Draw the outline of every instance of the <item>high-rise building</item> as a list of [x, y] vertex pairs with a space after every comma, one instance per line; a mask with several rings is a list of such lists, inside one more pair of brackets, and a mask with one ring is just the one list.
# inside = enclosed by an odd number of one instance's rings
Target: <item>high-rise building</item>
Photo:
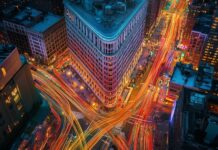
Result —
[[73, 67], [87, 83], [106, 107], [110, 108], [114, 107], [124, 87], [129, 81], [130, 76], [142, 52], [141, 43], [144, 37], [144, 19], [146, 15], [147, 1], [143, 0], [128, 1], [124, 2], [116, 1], [110, 2], [106, 1], [88, 1], [76, 2], [68, 0], [64, 0], [65, 10], [65, 14], [68, 37], [68, 45], [72, 53]]
[[195, 24], [196, 19], [196, 15], [197, 16], [199, 12], [198, 11], [200, 8], [200, 6], [192, 4], [190, 6], [189, 4], [188, 12], [188, 16], [187, 14], [185, 25], [183, 29], [183, 40], [189, 40], [190, 38], [190, 34]]
[[193, 63], [193, 68], [196, 69], [198, 69], [198, 64], [199, 66], [201, 56], [203, 51], [204, 44], [206, 40], [207, 36], [208, 35], [197, 31], [192, 31], [191, 34], [191, 39], [189, 47], [189, 52], [191, 60], [192, 65]]
[[8, 35], [10, 42], [17, 46], [21, 52], [27, 52], [35, 57], [38, 62], [45, 64], [51, 64], [56, 58], [59, 54], [65, 50], [67, 46], [66, 43], [66, 31], [64, 18], [50, 13], [44, 13], [36, 9], [28, 7], [26, 7], [16, 12], [7, 12], [7, 18], [3, 21], [5, 29]]
[[192, 89], [196, 89], [194, 90], [199, 91], [206, 93], [212, 92], [211, 90], [213, 81], [213, 77], [214, 69], [213, 67], [206, 63], [201, 62], [198, 68], [198, 71], [194, 70], [192, 64], [187, 64], [177, 63], [174, 69], [173, 75], [172, 75], [169, 87], [168, 94], [168, 98], [175, 100], [179, 97], [180, 93], [183, 89], [184, 87]]
[[150, 29], [157, 19], [160, 13], [163, 8], [163, 5], [164, 7], [166, 1], [164, 0], [149, 0], [148, 5], [147, 13], [146, 18], [145, 32], [149, 31]]
[[216, 10], [213, 17], [213, 23], [212, 23], [208, 38], [207, 43], [206, 41], [206, 45], [203, 55], [202, 60], [209, 63], [210, 64], [214, 66], [215, 70], [215, 78], [218, 78], [218, 43], [217, 45], [218, 39], [218, 10]]
[[[196, 21], [198, 21], [201, 17], [201, 19], [210, 19], [210, 15], [213, 14], [214, 9], [217, 4], [216, 5], [216, 0], [192, 0], [191, 2], [190, 0], [190, 5], [188, 7], [188, 14], [186, 19], [185, 26], [183, 28], [183, 40], [189, 42], [192, 30], [195, 25]], [[200, 14], [200, 18], [197, 16], [199, 16]], [[202, 18], [202, 16], [204, 17], [206, 18]]]
[[213, 93], [213, 95], [214, 95], [218, 96], [218, 80], [214, 80], [213, 83], [212, 89]]
[[0, 149], [6, 146], [12, 142], [14, 137], [18, 134], [20, 130], [25, 123], [27, 119], [31, 116], [31, 112], [32, 112], [36, 109], [40, 102], [39, 97], [37, 94], [33, 84], [33, 80], [31, 75], [29, 66], [26, 62], [25, 58], [20, 58], [19, 54], [17, 49], [12, 46], [8, 45], [2, 45], [1, 43], [0, 48], [0, 101], [0, 141]]
[[[213, 96], [208, 94], [197, 91], [193, 88], [185, 87], [180, 94], [179, 98], [176, 102], [180, 104], [176, 109], [180, 110], [180, 115], [181, 113], [180, 119], [176, 122], [178, 123], [180, 127], [176, 131], [181, 133], [179, 136], [177, 135], [172, 136], [172, 139], [175, 139], [175, 138], [179, 139], [176, 143], [175, 140], [170, 141], [170, 145], [175, 145], [170, 149], [217, 149], [218, 145], [218, 111], [217, 96]], [[178, 115], [178, 114], [174, 116], [175, 117], [179, 116]]]
[[191, 65], [184, 64], [178, 63], [175, 68], [170, 83], [169, 92], [172, 99], [176, 100], [174, 104], [175, 106], [171, 114], [170, 124], [171, 126], [169, 142], [169, 149], [213, 149], [218, 146], [217, 143], [218, 138], [217, 135], [217, 131], [218, 127], [217, 123], [218, 119], [217, 115], [218, 113], [218, 107], [217, 100], [218, 98], [214, 90], [213, 81], [213, 74], [214, 70], [212, 66], [201, 62], [198, 71], [194, 70]]
[[191, 59], [191, 63], [193, 64], [193, 68], [197, 70], [202, 56], [204, 47], [207, 39], [208, 34], [210, 30], [211, 19], [212, 19], [210, 15], [200, 15], [196, 20], [194, 27], [191, 32], [189, 48], [189, 55]]

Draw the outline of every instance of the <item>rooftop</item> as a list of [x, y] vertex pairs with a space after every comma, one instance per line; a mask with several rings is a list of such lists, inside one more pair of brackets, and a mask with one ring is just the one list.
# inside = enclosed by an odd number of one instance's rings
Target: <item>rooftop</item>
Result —
[[8, 15], [6, 20], [8, 20], [17, 24], [25, 26], [27, 28], [32, 29], [37, 32], [43, 32], [47, 30], [50, 27], [56, 23], [61, 20], [61, 18], [63, 17], [59, 16], [49, 13], [45, 13], [39, 10], [30, 7], [26, 7], [17, 12], [11, 11], [13, 12], [8, 12]]
[[182, 86], [190, 87], [193, 88], [197, 88], [205, 90], [211, 90], [212, 86], [213, 76], [214, 68], [211, 66], [205, 63], [203, 65], [202, 63], [200, 64], [198, 72], [194, 70], [193, 71], [193, 67], [191, 64], [187, 64], [177, 63], [176, 67], [174, 69], [173, 76], [172, 74], [171, 82], [173, 82]]
[[28, 7], [25, 8], [25, 9], [17, 13], [14, 17], [15, 19], [19, 20], [23, 21], [22, 20], [26, 19], [26, 17], [34, 17], [32, 18], [42, 15], [42, 12], [38, 10]]
[[174, 68], [174, 72], [171, 79], [171, 82], [177, 83], [177, 84], [186, 86], [191, 87], [193, 87], [196, 79], [196, 72], [192, 69], [192, 65], [188, 64], [185, 64], [177, 63], [176, 67]]
[[64, 0], [64, 5], [68, 8], [77, 16], [84, 22], [88, 25], [91, 30], [92, 30], [99, 36], [105, 40], [111, 40], [116, 39], [128, 24], [133, 17], [147, 1], [148, 0], [135, 0], [135, 5], [131, 7], [127, 6], [124, 12], [114, 12], [112, 8], [113, 8], [113, 4], [109, 4], [109, 5], [104, 3], [105, 8], [104, 9], [109, 9], [111, 14], [110, 15], [106, 15], [103, 13], [103, 8], [99, 9], [100, 8], [93, 8], [90, 10], [86, 10], [81, 3], [76, 3], [69, 0]]
[[195, 108], [193, 109], [200, 109], [200, 110], [204, 109], [206, 101], [206, 95], [195, 92], [191, 92], [190, 94], [189, 105], [191, 105], [191, 106]]
[[31, 27], [31, 29], [37, 32], [43, 32], [45, 31], [52, 26], [61, 20], [62, 18], [63, 17], [51, 14], [46, 14], [48, 15], [44, 16], [43, 20], [42, 20], [36, 24]]
[[22, 25], [26, 27], [30, 27], [38, 22], [42, 19], [43, 14], [44, 13], [40, 11], [33, 8], [27, 7], [23, 8], [22, 8], [18, 11], [12, 11], [7, 12], [6, 20], [8, 20], [15, 23]]
[[214, 67], [213, 67], [206, 63], [201, 62], [199, 66], [199, 69], [197, 73], [197, 78], [195, 84], [195, 86], [201, 89], [207, 90], [211, 90], [213, 83], [213, 77], [214, 71]]
[[211, 26], [212, 22], [213, 18], [212, 20], [212, 15], [206, 14], [202, 14], [204, 15], [200, 15], [197, 19], [197, 20], [193, 29], [195, 31], [201, 32], [207, 34], [209, 33]]
[[15, 48], [13, 45], [10, 45], [0, 44], [0, 64], [8, 57]]

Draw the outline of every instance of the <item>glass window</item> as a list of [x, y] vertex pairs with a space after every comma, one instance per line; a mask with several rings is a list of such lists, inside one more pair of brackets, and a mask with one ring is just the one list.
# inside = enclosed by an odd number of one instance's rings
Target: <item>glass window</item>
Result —
[[5, 100], [5, 103], [8, 104], [6, 105], [11, 104], [11, 97], [10, 96], [6, 98], [8, 99]]

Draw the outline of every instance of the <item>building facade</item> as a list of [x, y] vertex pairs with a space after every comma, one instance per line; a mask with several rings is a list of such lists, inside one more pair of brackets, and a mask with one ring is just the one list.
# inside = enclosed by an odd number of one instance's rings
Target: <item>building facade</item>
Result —
[[207, 40], [204, 52], [202, 58], [202, 60], [214, 66], [215, 70], [215, 78], [218, 78], [218, 43], [217, 45], [218, 39], [218, 10], [216, 10], [213, 18], [213, 22], [208, 36], [208, 40]]
[[6, 146], [12, 142], [14, 137], [16, 137], [19, 132], [20, 128], [24, 125], [26, 120], [34, 108], [36, 109], [40, 102], [39, 96], [37, 94], [33, 84], [33, 80], [30, 71], [29, 65], [25, 62], [24, 58], [21, 60], [17, 49], [12, 46], [4, 45], [0, 45], [0, 54], [1, 52], [0, 61], [0, 100], [1, 98], [0, 105], [0, 148]]
[[201, 14], [196, 18], [195, 19], [195, 23], [193, 28], [191, 32], [190, 39], [189, 49], [190, 63], [194, 64], [193, 65], [193, 68], [197, 70], [203, 54], [204, 49], [208, 36], [208, 34], [210, 30], [210, 26], [212, 23], [212, 16], [208, 14]]
[[179, 96], [184, 87], [198, 91], [204, 93], [210, 93], [212, 88], [213, 80], [214, 69], [213, 66], [212, 66], [207, 63], [205, 63], [201, 62], [198, 68], [198, 71], [194, 70], [192, 64], [187, 64], [177, 63], [174, 69], [174, 71], [170, 81], [169, 88], [168, 92], [167, 97], [174, 100], [178, 99]]
[[178, 137], [178, 135], [172, 136], [173, 139], [177, 138], [179, 139], [176, 143], [174, 140], [170, 142], [171, 145], [176, 144], [171, 148], [174, 149], [217, 149], [218, 145], [218, 123], [218, 109], [217, 96], [213, 96], [207, 93], [206, 94], [202, 92], [191, 89], [187, 87], [185, 87], [180, 94], [179, 99], [176, 101], [182, 104], [178, 107], [175, 109], [180, 109], [180, 120], [176, 121], [180, 124], [180, 128], [176, 129], [181, 133]]
[[7, 17], [3, 22], [4, 23], [4, 27], [8, 35], [10, 42], [17, 46], [22, 53], [26, 52], [36, 58], [36, 61], [45, 64], [51, 64], [55, 59], [57, 55], [66, 49], [66, 31], [64, 18], [50, 13], [45, 13], [33, 8], [27, 7], [15, 13], [13, 12], [8, 12]]
[[[46, 16], [45, 15], [44, 20], [27, 30], [28, 43], [29, 43], [32, 55], [35, 59], [37, 62], [49, 65], [53, 63], [58, 57], [60, 55], [65, 51], [67, 43], [66, 40], [66, 33], [65, 22], [63, 18], [58, 17], [50, 14]], [[49, 24], [50, 22], [51, 26], [45, 26]]]
[[200, 6], [197, 5], [193, 3], [189, 5], [188, 10], [188, 16], [187, 14], [185, 25], [183, 31], [183, 39], [185, 40], [189, 40], [191, 35], [190, 35], [194, 26], [196, 21], [196, 17], [199, 13]]
[[[170, 82], [169, 91], [169, 95], [172, 99], [176, 100], [175, 110], [173, 111], [171, 124], [171, 132], [169, 140], [170, 149], [174, 150], [181, 149], [213, 149], [217, 148], [218, 132], [217, 133], [218, 124], [217, 126], [218, 112], [218, 98], [213, 88], [213, 78], [214, 68], [206, 63], [201, 62], [198, 68], [198, 71], [194, 70], [191, 65], [184, 64], [178, 63], [175, 68]], [[213, 120], [214, 122], [210, 121]]]
[[145, 32], [148, 32], [154, 24], [158, 17], [161, 11], [165, 5], [166, 4], [166, 0], [149, 0], [148, 4], [148, 8], [146, 18]]
[[207, 38], [207, 34], [201, 33], [203, 32], [196, 31], [192, 31], [191, 34], [191, 36], [189, 48], [189, 54], [192, 59], [191, 63], [193, 64], [193, 68], [195, 69], [199, 69], [198, 68], [200, 61], [201, 57], [203, 53], [204, 44], [205, 44]]
[[[68, 0], [64, 0], [65, 10], [65, 14], [68, 38], [68, 45], [72, 53], [73, 66], [75, 69], [87, 83], [106, 107], [110, 108], [114, 107], [124, 87], [129, 81], [130, 76], [142, 52], [142, 50], [140, 46], [143, 39], [144, 25], [144, 20], [146, 13], [147, 5], [147, 1], [135, 1], [134, 9], [129, 7], [124, 3], [118, 2], [114, 4], [97, 3], [95, 8], [90, 7], [93, 5], [88, 5], [80, 4], [76, 4]], [[99, 7], [104, 9], [98, 9]]]

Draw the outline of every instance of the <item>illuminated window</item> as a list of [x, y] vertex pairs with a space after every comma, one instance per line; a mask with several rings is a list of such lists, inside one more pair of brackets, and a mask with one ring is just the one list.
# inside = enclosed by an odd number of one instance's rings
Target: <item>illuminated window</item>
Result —
[[7, 73], [5, 68], [3, 67], [2, 66], [1, 71], [3, 75], [3, 77], [5, 77]]
[[14, 88], [12, 92], [11, 93], [12, 96], [16, 96], [18, 91], [17, 88]]
[[5, 101], [6, 104], [11, 104], [11, 100], [10, 95]]
[[16, 102], [17, 104], [20, 100], [20, 98], [18, 94], [14, 97], [15, 104]]
[[21, 105], [23, 104], [18, 104], [17, 107], [18, 110], [21, 110], [23, 106]]

